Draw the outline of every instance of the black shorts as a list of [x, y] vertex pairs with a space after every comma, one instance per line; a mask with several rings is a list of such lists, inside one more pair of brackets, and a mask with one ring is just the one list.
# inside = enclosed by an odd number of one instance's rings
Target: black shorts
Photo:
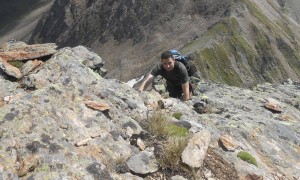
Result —
[[183, 92], [181, 84], [180, 86], [173, 85], [169, 85], [169, 83], [166, 88], [169, 93], [169, 96], [175, 98], [181, 98]]
[[[181, 98], [183, 93], [182, 87], [180, 84], [179, 86], [167, 84], [167, 87], [166, 88], [169, 93], [169, 96], [175, 98]], [[189, 82], [189, 89], [190, 93], [194, 94], [193, 93], [193, 89], [191, 84]]]

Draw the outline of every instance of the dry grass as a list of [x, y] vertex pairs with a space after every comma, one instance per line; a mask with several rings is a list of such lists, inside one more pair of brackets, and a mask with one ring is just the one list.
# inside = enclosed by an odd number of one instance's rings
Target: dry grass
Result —
[[160, 137], [165, 137], [169, 134], [165, 127], [169, 124], [168, 123], [167, 116], [160, 111], [158, 111], [150, 117], [148, 124], [148, 129], [151, 134], [156, 135], [156, 136], [162, 138]]
[[189, 173], [190, 169], [186, 165], [182, 163], [181, 156], [182, 153], [186, 147], [189, 139], [188, 134], [188, 129], [171, 123], [168, 121], [168, 117], [171, 117], [161, 111], [157, 111], [156, 113], [151, 116], [148, 122], [148, 131], [157, 138], [157, 140], [161, 141], [162, 147], [158, 154], [155, 154], [163, 173], [169, 174], [184, 173], [182, 174]]
[[188, 143], [188, 137], [170, 137], [164, 145], [163, 150], [159, 159], [158, 158], [159, 163], [163, 170], [164, 169], [170, 169], [180, 171], [178, 170], [183, 170], [185, 166], [183, 166], [181, 159], [181, 155], [183, 151], [186, 147]]

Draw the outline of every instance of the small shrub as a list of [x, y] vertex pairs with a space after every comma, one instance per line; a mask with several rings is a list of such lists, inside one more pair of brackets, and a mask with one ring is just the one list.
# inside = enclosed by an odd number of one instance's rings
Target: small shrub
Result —
[[238, 153], [237, 157], [238, 157], [243, 160], [248, 162], [249, 163], [254, 165], [258, 167], [257, 161], [256, 160], [252, 155], [247, 152], [243, 151], [242, 151]]
[[122, 164], [126, 163], [126, 159], [128, 159], [124, 156], [119, 156], [116, 160], [116, 164]]
[[148, 124], [148, 129], [150, 133], [159, 137], [163, 137], [168, 135], [168, 133], [165, 128], [168, 124], [166, 114], [165, 116], [161, 111], [157, 112], [152, 116], [151, 116], [149, 121]]
[[188, 143], [188, 138], [186, 137], [170, 137], [164, 145], [160, 158], [158, 159], [160, 166], [164, 169], [171, 168], [169, 169], [178, 170], [185, 168], [181, 161], [181, 155]]
[[166, 115], [161, 112], [157, 112], [151, 117], [148, 123], [148, 129], [150, 133], [159, 137], [163, 137], [172, 136], [182, 137], [187, 136], [188, 132], [188, 129], [185, 128], [174, 124], [169, 123]]
[[158, 147], [157, 146], [155, 155], [157, 160], [159, 164], [162, 169], [162, 172], [170, 175], [175, 173], [186, 174], [191, 174], [189, 167], [181, 161], [181, 155], [188, 143], [189, 138], [188, 137], [188, 129], [168, 122], [168, 116], [161, 111], [157, 111], [153, 116], [151, 116], [148, 122], [148, 129], [149, 133], [156, 137], [155, 139], [162, 142], [158, 143], [163, 145]]
[[175, 114], [174, 112], [172, 116], [177, 119], [179, 120], [183, 114], [180, 112], [175, 112]]

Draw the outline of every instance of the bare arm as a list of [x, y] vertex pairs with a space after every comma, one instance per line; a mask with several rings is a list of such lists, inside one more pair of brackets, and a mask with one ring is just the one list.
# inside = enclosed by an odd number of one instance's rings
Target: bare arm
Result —
[[144, 91], [149, 85], [149, 84], [153, 81], [154, 77], [152, 74], [148, 74], [148, 75], [144, 81], [142, 83], [139, 88], [139, 91]]
[[182, 84], [183, 96], [183, 101], [186, 101], [190, 99], [189, 83], [190, 82], [185, 82], [187, 83]]

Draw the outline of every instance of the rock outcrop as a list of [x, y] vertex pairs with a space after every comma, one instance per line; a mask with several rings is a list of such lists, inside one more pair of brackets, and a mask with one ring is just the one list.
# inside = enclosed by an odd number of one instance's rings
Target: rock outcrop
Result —
[[[47, 56], [53, 55], [56, 51], [56, 45], [52, 43], [48, 44], [27, 45], [27, 44], [23, 42], [13, 41], [8, 41], [10, 42], [3, 43], [0, 48], [0, 69], [8, 75], [13, 77], [19, 79], [25, 75], [29, 74], [28, 73], [42, 64], [42, 60], [38, 60], [35, 58], [43, 58]], [[21, 69], [12, 65], [11, 64], [12, 61], [14, 61], [14, 64], [20, 64], [17, 66], [24, 64]], [[26, 61], [26, 63], [22, 62], [20, 61]]]
[[[264, 84], [256, 86], [253, 90], [239, 88], [226, 85], [207, 82], [199, 82], [196, 89], [198, 94], [189, 101], [185, 102], [172, 98], [164, 99], [156, 91], [144, 92], [138, 92], [125, 83], [118, 80], [103, 78], [101, 68], [103, 61], [99, 56], [82, 46], [58, 49], [39, 66], [17, 80], [4, 72], [0, 69], [0, 172], [2, 179], [17, 179], [21, 178], [46, 179], [146, 179], [151, 177], [155, 179], [189, 179], [193, 178], [202, 179], [300, 179], [300, 172], [300, 125], [299, 120], [300, 114], [299, 83], [292, 81], [287, 81], [283, 84]], [[190, 146], [201, 152], [202, 157], [193, 168], [193, 173], [186, 168], [185, 172], [161, 169], [159, 157], [164, 139], [162, 141], [153, 134], [149, 134], [146, 124], [149, 123], [151, 115], [160, 108], [158, 104], [162, 98], [167, 105], [161, 111], [168, 115], [171, 122], [189, 129], [187, 138], [206, 132], [202, 137], [208, 148], [197, 147], [200, 143], [191, 143]], [[281, 112], [275, 112], [263, 107], [270, 97], [280, 103]], [[223, 111], [202, 111], [198, 113], [193, 106], [199, 103]], [[130, 142], [135, 135], [144, 142], [145, 151]], [[173, 117], [173, 113], [180, 113], [182, 116]], [[220, 145], [220, 138], [228, 144]], [[183, 154], [188, 160], [188, 154]], [[226, 133], [227, 140], [223, 139]]]
[[0, 55], [1, 59], [7, 61], [26, 60], [40, 58], [54, 54], [56, 51], [57, 46], [54, 43], [44, 44], [29, 45], [25, 43], [21, 42], [17, 42], [11, 41], [3, 44], [0, 48]]

